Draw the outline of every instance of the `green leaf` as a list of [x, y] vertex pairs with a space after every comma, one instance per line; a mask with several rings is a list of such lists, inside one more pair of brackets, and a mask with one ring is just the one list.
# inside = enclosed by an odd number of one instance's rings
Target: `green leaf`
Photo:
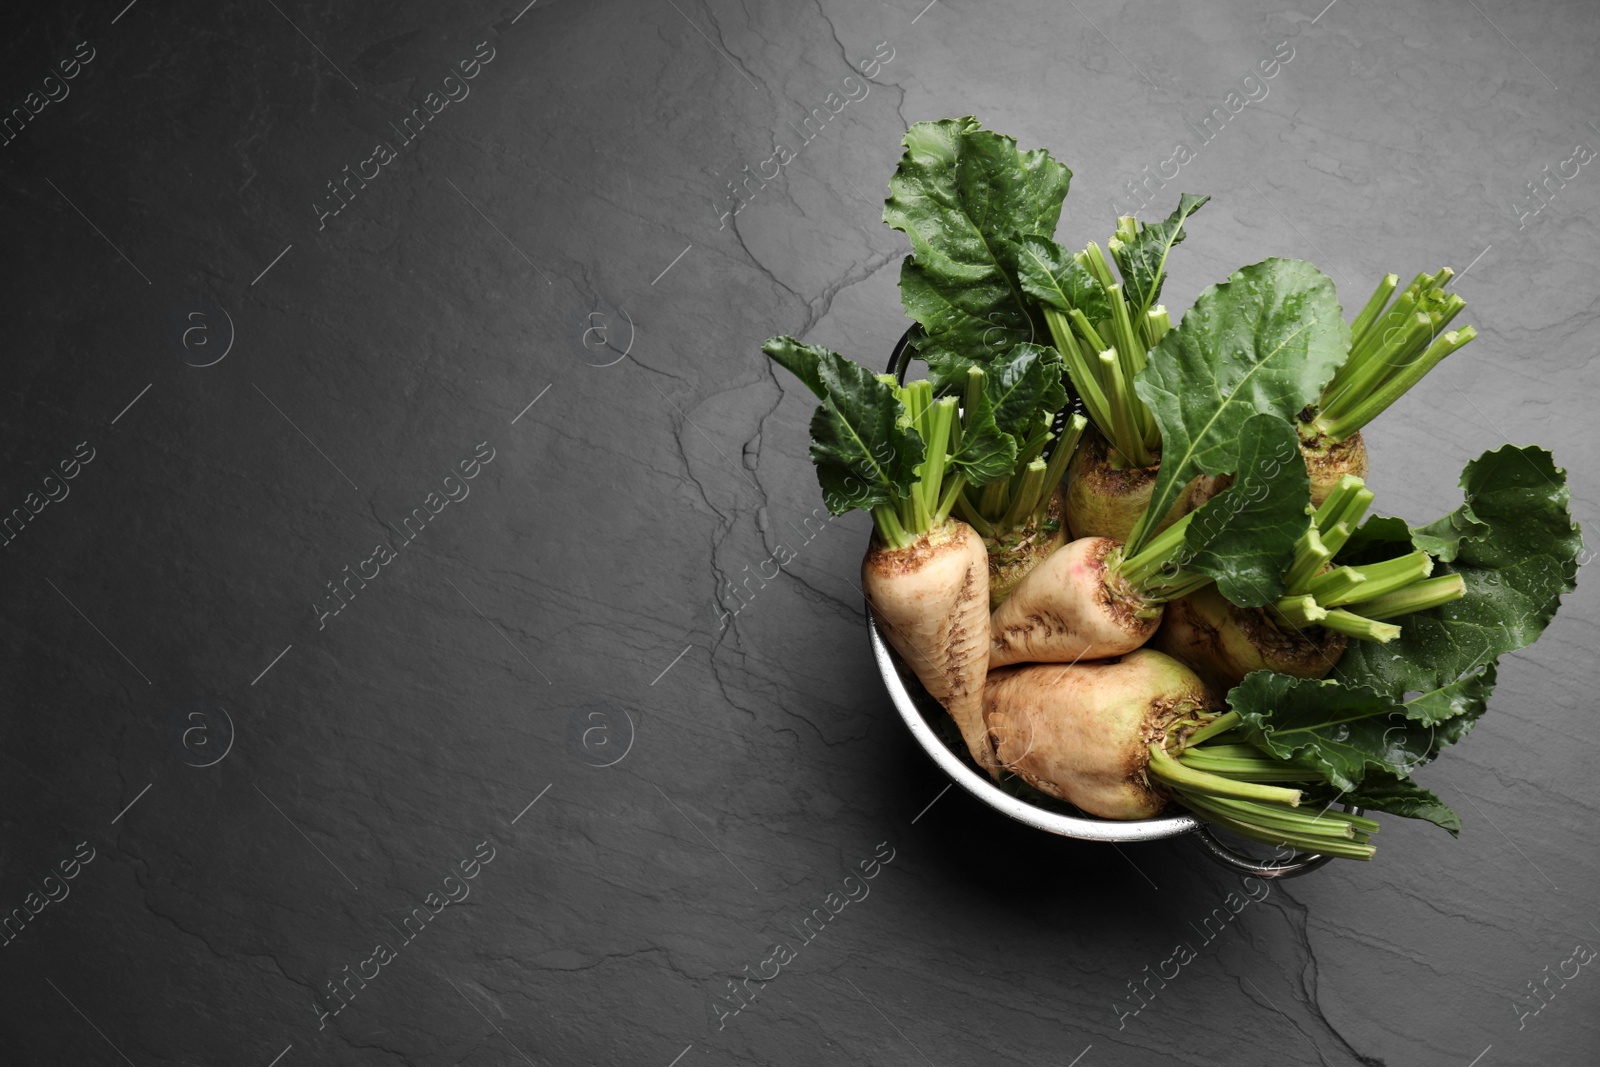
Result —
[[1172, 247], [1184, 240], [1184, 221], [1209, 200], [1210, 196], [1182, 193], [1177, 209], [1163, 222], [1150, 224], [1140, 223], [1137, 235], [1132, 241], [1125, 242], [1112, 240], [1110, 248], [1119, 268], [1131, 315], [1136, 322], [1146, 312], [1155, 306], [1164, 280], [1166, 260]]
[[1484, 713], [1497, 681], [1497, 663], [1491, 662], [1475, 669], [1462, 677], [1436, 689], [1420, 691], [1403, 705], [1407, 717], [1425, 726], [1442, 728], [1436, 734], [1430, 758], [1436, 755], [1439, 749], [1458, 740], [1466, 734]]
[[1199, 508], [1184, 533], [1188, 556], [1179, 566], [1214, 577], [1219, 591], [1233, 603], [1243, 607], [1261, 607], [1284, 594], [1283, 574], [1293, 560], [1296, 544], [1309, 527], [1310, 479], [1301, 457], [1296, 428], [1272, 414], [1258, 414], [1247, 419], [1240, 429], [1238, 470], [1232, 485]]
[[892, 179], [883, 217], [886, 224], [907, 234], [914, 253], [902, 263], [901, 290], [905, 311], [923, 327], [928, 337], [919, 348], [940, 391], [961, 383], [966, 363], [985, 362], [1044, 331], [1034, 318], [1017, 277], [1017, 252], [1025, 234], [1054, 233], [1072, 173], [1042, 149], [1020, 152], [1014, 139], [986, 130], [971, 116], [916, 124], [904, 136], [905, 151]]
[[1019, 277], [1024, 293], [1039, 302], [1065, 312], [1075, 308], [1082, 311], [1091, 323], [1108, 319], [1112, 314], [1107, 295], [1099, 281], [1078, 259], [1047, 236], [1035, 234], [1023, 238], [1019, 262]]
[[902, 300], [907, 312], [919, 321], [914, 354], [926, 362], [937, 392], [943, 395], [960, 389], [969, 368], [986, 366], [995, 356], [1037, 336], [1033, 319], [1017, 313], [1016, 306], [1005, 303], [996, 306], [996, 292], [981, 285], [968, 289], [942, 288], [932, 283], [909, 255], [903, 262], [900, 281]]
[[769, 339], [762, 346], [762, 352], [796, 376], [820, 399], [827, 400], [827, 394], [821, 379], [819, 368], [822, 361], [834, 354], [824, 346], [803, 344], [791, 336], [780, 336]]
[[1544, 590], [1543, 598], [1553, 611], [1555, 599], [1571, 589], [1583, 545], [1580, 528], [1573, 522], [1568, 509], [1570, 495], [1564, 470], [1555, 466], [1551, 453], [1540, 447], [1505, 445], [1468, 463], [1460, 480], [1471, 516], [1487, 530], [1477, 535], [1463, 538], [1458, 558], [1464, 566], [1494, 567], [1502, 571], [1523, 566], [1532, 559], [1544, 559], [1556, 564], [1563, 577]]
[[1412, 536], [1412, 532], [1402, 519], [1370, 514], [1354, 532], [1336, 557], [1340, 565], [1356, 565], [1381, 561], [1407, 554], [1417, 547], [1438, 555]]
[[975, 404], [962, 413], [962, 431], [959, 448], [949, 456], [948, 466], [964, 474], [971, 485], [981, 486], [1010, 475], [1018, 457], [1018, 441], [997, 424], [993, 401], [986, 389], [978, 391]]
[[1435, 742], [1435, 729], [1407, 719], [1402, 706], [1372, 688], [1347, 686], [1333, 680], [1296, 678], [1267, 671], [1255, 671], [1228, 694], [1228, 702], [1250, 730], [1251, 744], [1276, 758], [1313, 771], [1339, 789], [1356, 789], [1371, 768], [1401, 777], [1429, 758]]
[[1016, 346], [987, 369], [984, 389], [1000, 430], [1021, 442], [1031, 434], [1042, 417], [1049, 419], [1067, 405], [1068, 397], [1062, 382], [1063, 364], [1059, 353], [1051, 347], [1025, 343]]
[[1305, 682], [1261, 671], [1251, 675], [1228, 696], [1259, 749], [1287, 762], [1314, 770], [1356, 804], [1431, 821], [1455, 833], [1460, 820], [1433, 795], [1404, 780], [1411, 771], [1466, 735], [1483, 715], [1495, 686], [1497, 657], [1534, 641], [1553, 615], [1563, 594], [1574, 589], [1581, 533], [1571, 519], [1565, 476], [1543, 449], [1506, 446], [1469, 463], [1461, 479], [1466, 499], [1462, 507], [1435, 523], [1409, 531], [1396, 520], [1374, 516], [1345, 547], [1359, 557], [1384, 558], [1409, 550], [1414, 542], [1436, 548], [1452, 558], [1437, 569], [1461, 575], [1467, 596], [1438, 608], [1405, 616], [1400, 637], [1387, 645], [1354, 641], [1335, 669], [1340, 680]]
[[975, 403], [962, 414], [963, 429], [959, 449], [949, 457], [951, 466], [962, 471], [972, 485], [981, 486], [1013, 474], [1018, 455], [1028, 438], [1067, 404], [1067, 395], [1062, 383], [1062, 360], [1053, 348], [1021, 343], [984, 369], [983, 388], [977, 391]]
[[1473, 729], [1486, 710], [1497, 680], [1497, 664], [1491, 663], [1464, 677], [1435, 690], [1418, 694], [1404, 705], [1405, 714], [1410, 719], [1430, 728], [1433, 740], [1424, 763], [1436, 758], [1442, 749], [1461, 740]]
[[[1438, 521], [1411, 531], [1417, 545], [1441, 547], [1451, 560], [1437, 564], [1433, 574], [1461, 573], [1466, 591], [1463, 598], [1434, 609], [1401, 617], [1401, 637], [1385, 645], [1353, 641], [1335, 668], [1340, 678], [1396, 696], [1416, 691], [1433, 706], [1443, 706], [1463, 692], [1458, 682], [1494, 663], [1499, 656], [1532, 644], [1553, 617], [1563, 595], [1575, 587], [1578, 555], [1582, 548], [1581, 532], [1570, 516], [1566, 476], [1544, 449], [1506, 445], [1467, 464], [1461, 480], [1466, 499], [1461, 507]], [[1374, 539], [1367, 548], [1375, 554], [1382, 550]]]
[[1461, 543], [1464, 539], [1479, 539], [1489, 532], [1488, 526], [1473, 517], [1470, 507], [1464, 506], [1428, 525], [1409, 531], [1413, 543], [1416, 547], [1428, 552], [1438, 560], [1449, 562], [1456, 559]]
[[923, 461], [924, 449], [920, 435], [907, 424], [907, 416], [896, 395], [895, 387], [861, 366], [822, 346], [804, 345], [790, 337], [778, 337], [763, 345], [764, 353], [794, 373], [823, 400], [812, 415], [810, 456], [815, 465], [827, 508], [835, 516], [857, 508], [869, 510], [877, 504], [893, 502], [907, 495], [916, 478], [915, 468]]
[[1461, 828], [1459, 816], [1430, 791], [1420, 787], [1410, 780], [1379, 771], [1369, 771], [1359, 788], [1336, 795], [1331, 791], [1313, 790], [1308, 792], [1307, 799], [1322, 805], [1338, 801], [1354, 804], [1371, 811], [1381, 811], [1395, 815], [1429, 821], [1457, 837]]
[[1307, 262], [1285, 259], [1270, 259], [1244, 268], [1202, 292], [1184, 318], [1150, 353], [1148, 364], [1135, 381], [1135, 390], [1153, 412], [1162, 436], [1161, 462], [1149, 505], [1126, 546], [1130, 555], [1142, 548], [1160, 518], [1170, 510], [1186, 483], [1198, 473], [1223, 474], [1239, 469], [1238, 430], [1252, 414], [1271, 413], [1288, 422], [1313, 401], [1349, 351], [1350, 335], [1331, 280]]

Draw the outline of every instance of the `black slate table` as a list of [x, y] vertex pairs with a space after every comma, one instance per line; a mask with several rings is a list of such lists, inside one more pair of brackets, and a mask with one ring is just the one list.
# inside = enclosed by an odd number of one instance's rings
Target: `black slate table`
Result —
[[805, 452], [811, 399], [758, 356], [762, 338], [789, 332], [879, 365], [904, 327], [895, 283], [905, 244], [879, 217], [907, 123], [968, 112], [1073, 166], [1063, 239], [1105, 239], [1118, 212], [1164, 213], [1180, 189], [1214, 196], [1173, 265], [1168, 306], [1268, 254], [1313, 259], [1358, 303], [1381, 274], [1454, 266], [1481, 338], [1403, 401], [1370, 434], [1378, 493], [1412, 520], [1452, 508], [1461, 464], [1503, 441], [1546, 443], [1570, 471], [1579, 520], [1600, 519], [1594, 427], [1600, 21], [1585, 3], [1165, 3], [696, 0], [362, 5], [113, 1], [7, 8], [0, 84], [5, 340], [2, 606], [0, 876], [1, 1061], [73, 1065], [544, 1064], [1398, 1064], [1448, 1067], [1597, 1062], [1596, 847], [1595, 595], [1584, 583], [1539, 645], [1506, 660], [1491, 715], [1425, 777], [1465, 818], [1462, 837], [1388, 818], [1378, 858], [1252, 889], [1184, 839], [1119, 849], [1047, 837], [1003, 821], [941, 780], [894, 719], [870, 661], [855, 573], [869, 528], [861, 515], [827, 519]]

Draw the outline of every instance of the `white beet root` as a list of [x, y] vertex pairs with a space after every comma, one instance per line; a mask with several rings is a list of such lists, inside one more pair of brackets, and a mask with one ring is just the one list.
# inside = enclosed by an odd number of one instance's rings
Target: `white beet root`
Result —
[[953, 520], [902, 549], [887, 550], [874, 541], [862, 564], [863, 589], [884, 637], [916, 675], [930, 695], [946, 709], [957, 724], [975, 761], [992, 775], [999, 769], [982, 720], [982, 689], [988, 665], [988, 555], [981, 537], [966, 524]]
[[1151, 608], [1148, 619], [1136, 614], [1147, 605], [1117, 587], [1120, 583], [1107, 575], [1106, 557], [1119, 543], [1106, 538], [1089, 537], [1069, 542], [1031, 570], [990, 618], [989, 668], [1024, 662], [1070, 662], [1088, 658], [1099, 659], [1121, 655], [1139, 647], [1156, 631], [1161, 613], [1159, 606]]
[[1343, 635], [1316, 626], [1301, 631], [1275, 622], [1266, 610], [1240, 608], [1227, 601], [1212, 585], [1167, 605], [1162, 623], [1149, 645], [1183, 662], [1221, 693], [1240, 683], [1249, 672], [1265, 669], [1302, 678], [1326, 677], [1349, 643]]
[[[1113, 468], [1109, 458], [1110, 444], [1097, 430], [1091, 429], [1084, 437], [1069, 463], [1066, 479], [1066, 519], [1070, 538], [1105, 537], [1124, 542], [1148, 507], [1158, 471], [1158, 466], [1123, 469]], [[1164, 530], [1189, 510], [1186, 488], [1151, 535]]]
[[984, 716], [1001, 764], [1046, 794], [1073, 804], [1092, 816], [1122, 820], [1148, 818], [1160, 813], [1168, 799], [1152, 786], [1147, 771], [1150, 745], [1163, 743], [1174, 723], [1206, 713], [1210, 706], [1203, 681], [1176, 660], [1149, 649], [1138, 649], [1119, 659], [1012, 667], [991, 671], [984, 692]]

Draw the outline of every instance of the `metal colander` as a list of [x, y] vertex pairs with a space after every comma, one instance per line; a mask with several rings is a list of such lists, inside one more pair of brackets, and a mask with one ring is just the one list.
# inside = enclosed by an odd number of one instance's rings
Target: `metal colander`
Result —
[[[876, 664], [895, 708], [918, 745], [951, 780], [988, 807], [1036, 829], [1075, 839], [1115, 843], [1138, 843], [1191, 835], [1214, 860], [1232, 869], [1261, 878], [1285, 878], [1307, 873], [1327, 863], [1331, 857], [1300, 852], [1281, 863], [1259, 860], [1238, 851], [1217, 837], [1205, 824], [1191, 814], [1181, 812], [1143, 820], [1112, 820], [1086, 815], [1061, 803], [1048, 808], [1006, 791], [972, 763], [964, 748], [948, 743], [941, 728], [948, 715], [926, 692], [916, 677], [882, 637], [869, 605], [867, 612], [869, 638]], [[896, 345], [887, 370], [903, 382], [911, 354], [909, 329]], [[1362, 809], [1345, 804], [1345, 810], [1360, 814]]]

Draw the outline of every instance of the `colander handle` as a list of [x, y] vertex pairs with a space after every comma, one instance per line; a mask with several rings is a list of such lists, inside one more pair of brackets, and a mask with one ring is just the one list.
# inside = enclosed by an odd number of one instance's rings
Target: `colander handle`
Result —
[[[1289, 859], [1281, 863], [1259, 861], [1236, 851], [1215, 836], [1207, 826], [1202, 825], [1195, 832], [1195, 837], [1206, 852], [1215, 862], [1234, 870], [1265, 879], [1278, 879], [1298, 876], [1320, 868], [1329, 862], [1332, 857], [1313, 853], [1296, 853]], [[1344, 804], [1345, 811], [1358, 815], [1364, 813], [1362, 808]]]
[[910, 361], [915, 352], [910, 346], [910, 341], [912, 334], [912, 329], [908, 328], [897, 341], [892, 351], [886, 373], [893, 375], [903, 386]]

